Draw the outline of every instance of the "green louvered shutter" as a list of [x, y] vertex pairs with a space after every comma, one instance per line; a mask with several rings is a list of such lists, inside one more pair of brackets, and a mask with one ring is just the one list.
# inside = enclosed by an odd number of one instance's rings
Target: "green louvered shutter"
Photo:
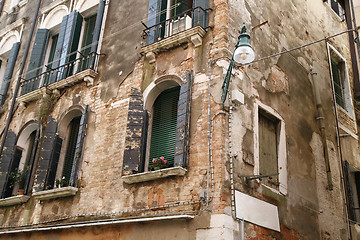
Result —
[[58, 165], [60, 154], [62, 143], [62, 139], [57, 135], [56, 134], [54, 142], [51, 156], [49, 164], [49, 169], [48, 167], [47, 175], [45, 183], [45, 189], [50, 189], [54, 188], [54, 186], [56, 175]]
[[181, 86], [178, 104], [177, 118], [176, 137], [175, 155], [174, 166], [186, 167], [187, 163], [187, 160], [189, 140], [190, 116], [192, 87], [193, 73], [192, 71], [189, 71], [186, 76]]
[[67, 26], [68, 16], [70, 15], [67, 15], [63, 17], [60, 27], [58, 36], [56, 40], [56, 44], [53, 59], [53, 61], [51, 65], [51, 68], [56, 70], [51, 72], [49, 77], [48, 84], [54, 83], [55, 82], [59, 79], [61, 79], [61, 73], [58, 68], [60, 65], [60, 60], [62, 56], [63, 46], [64, 42], [65, 34], [67, 30]]
[[204, 28], [205, 29], [208, 25], [208, 13], [205, 11], [203, 10], [207, 10], [209, 7], [209, 0], [194, 0], [194, 4], [193, 20], [193, 27], [198, 26], [200, 26]]
[[76, 188], [77, 182], [78, 172], [80, 164], [80, 161], [82, 157], [82, 153], [86, 132], [87, 127], [88, 111], [88, 105], [86, 105], [82, 114], [79, 125], [78, 129], [78, 133], [76, 138], [76, 142], [74, 154], [72, 164], [70, 179], [69, 184], [71, 186], [75, 186]]
[[50, 77], [49, 83], [52, 83], [56, 81], [59, 81], [73, 74], [73, 65], [68, 65], [69, 62], [75, 60], [76, 56], [76, 52], [78, 48], [81, 29], [83, 19], [79, 12], [73, 11], [68, 15], [63, 17], [62, 23], [61, 23], [55, 52], [54, 57], [54, 61], [52, 65], [52, 69], [60, 68], [51, 75], [56, 75]]
[[150, 155], [149, 162], [154, 158], [163, 157], [167, 160], [168, 166], [173, 166], [174, 162], [175, 147], [176, 139], [177, 115], [177, 111], [180, 87], [175, 87], [164, 91], [159, 95], [154, 104], [153, 109], [153, 116], [151, 134], [151, 138]]
[[4, 76], [3, 80], [1, 84], [0, 93], [0, 106], [4, 104], [6, 96], [12, 76], [16, 60], [17, 57], [20, 44], [20, 42], [15, 42], [17, 43], [14, 43], [10, 52], [10, 53], [6, 67]]
[[14, 132], [10, 130], [9, 130], [6, 136], [4, 147], [0, 160], [0, 186], [1, 198], [4, 198], [8, 182], [8, 175], [10, 170], [12, 160], [15, 148], [16, 140], [16, 136]]
[[36, 176], [33, 187], [36, 192], [45, 190], [46, 184], [45, 185], [46, 181], [47, 174], [51, 159], [52, 152], [54, 147], [54, 143], [56, 138], [57, 127], [57, 123], [53, 117], [49, 116], [44, 135], [41, 152], [40, 153], [40, 157], [39, 162], [37, 167]]
[[95, 65], [95, 54], [97, 51], [99, 38], [100, 38], [101, 29], [103, 18], [105, 6], [105, 0], [100, 0], [99, 2], [98, 11], [96, 17], [96, 21], [94, 27], [92, 38], [91, 54], [92, 53], [93, 53], [90, 59], [90, 62], [89, 67], [92, 69], [94, 69]]
[[20, 93], [24, 94], [30, 92], [39, 88], [40, 80], [39, 78], [34, 78], [37, 76], [41, 73], [41, 66], [43, 65], [46, 48], [49, 36], [49, 30], [47, 29], [38, 29], [35, 38], [34, 44], [32, 50], [28, 67], [25, 79], [27, 80], [22, 87], [22, 92]]
[[96, 20], [97, 19], [96, 15], [89, 18], [85, 19], [85, 29], [83, 41], [82, 46], [83, 46], [81, 52], [82, 54], [85, 58], [81, 61], [79, 71], [82, 71], [89, 68], [92, 61], [92, 57], [88, 55], [91, 53], [93, 47], [92, 47], [94, 32]]
[[140, 90], [132, 87], [132, 92], [130, 96], [127, 123], [125, 143], [125, 147], [123, 159], [123, 163], [122, 174], [124, 176], [137, 173], [144, 171], [145, 156], [146, 148], [147, 130], [148, 126], [148, 116], [147, 112], [143, 107], [143, 101], [142, 94]]
[[70, 131], [68, 143], [66, 153], [62, 176], [65, 177], [66, 181], [68, 182], [70, 181], [71, 173], [73, 165], [75, 154], [77, 137], [78, 137], [80, 123], [81, 117], [79, 116], [80, 117], [75, 117], [70, 123]]

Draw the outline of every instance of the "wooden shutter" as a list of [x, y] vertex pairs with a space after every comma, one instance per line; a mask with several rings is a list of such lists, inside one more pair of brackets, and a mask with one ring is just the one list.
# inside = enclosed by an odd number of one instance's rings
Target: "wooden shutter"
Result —
[[192, 87], [193, 73], [192, 71], [189, 71], [186, 76], [182, 84], [180, 89], [180, 93], [178, 103], [177, 119], [176, 136], [175, 157], [174, 162], [174, 166], [179, 166], [186, 167], [187, 163], [188, 148], [189, 140], [189, 133], [190, 115]]
[[135, 88], [132, 88], [132, 92], [130, 96], [128, 115], [126, 132], [125, 147], [123, 159], [123, 164], [122, 175], [127, 175], [142, 172], [144, 169], [145, 156], [146, 148], [147, 130], [148, 118], [147, 111], [144, 109], [142, 95], [141, 91]]
[[168, 89], [164, 91], [159, 95], [155, 101], [153, 108], [153, 117], [152, 121], [151, 138], [150, 155], [149, 162], [154, 158], [160, 157], [164, 157], [170, 167], [174, 165], [175, 147], [176, 140], [177, 120], [177, 112], [180, 87], [173, 87], [175, 88]]
[[[166, 20], [166, 16], [167, 0], [149, 0], [148, 16], [147, 27], [151, 27], [161, 22]], [[158, 25], [156, 28], [151, 28], [147, 34], [146, 41], [146, 45], [151, 44], [155, 42], [164, 37], [165, 29], [165, 23], [161, 25], [160, 29]]]
[[96, 15], [85, 20], [86, 23], [85, 28], [83, 41], [82, 46], [82, 50], [81, 50], [83, 58], [80, 64], [79, 71], [78, 69], [79, 72], [92, 67], [94, 63], [93, 61], [95, 56], [93, 53], [91, 56], [93, 45], [93, 39], [96, 21], [97, 19]]
[[[260, 165], [259, 167], [261, 175], [269, 175], [278, 173], [278, 160], [277, 156], [278, 148], [278, 144], [277, 129], [278, 121], [271, 119], [263, 114], [260, 110], [259, 112], [259, 151]], [[275, 179], [278, 179], [278, 176], [274, 176]]]
[[344, 171], [345, 175], [346, 189], [348, 202], [349, 214], [349, 218], [354, 221], [356, 221], [356, 217], [354, 201], [353, 190], [351, 183], [350, 175], [351, 177], [350, 166], [347, 160], [344, 163]]
[[60, 154], [61, 149], [62, 145], [62, 139], [57, 135], [56, 134], [54, 143], [50, 160], [49, 166], [45, 183], [45, 189], [50, 189], [54, 188], [54, 186], [56, 175], [58, 165]]
[[35, 38], [34, 44], [32, 50], [26, 76], [25, 79], [28, 80], [32, 79], [33, 80], [29, 82], [29, 81], [24, 84], [22, 88], [22, 94], [24, 94], [32, 91], [35, 90], [40, 87], [39, 85], [40, 83], [40, 79], [33, 79], [40, 74], [42, 69], [40, 68], [43, 64], [44, 60], [45, 52], [49, 36], [49, 30], [47, 29], [38, 29]]
[[73, 70], [73, 66], [63, 66], [76, 58], [76, 52], [78, 48], [82, 22], [83, 20], [82, 16], [77, 11], [73, 11], [68, 15], [64, 16], [61, 24], [55, 52], [54, 57], [54, 61], [51, 68], [55, 69], [59, 67], [58, 71], [54, 72], [50, 78], [49, 84], [54, 82], [58, 81], [71, 75]]
[[204, 28], [205, 29], [208, 25], [208, 13], [205, 11], [203, 10], [207, 10], [209, 7], [209, 0], [194, 0], [193, 9], [194, 7], [193, 17], [192, 22], [193, 20], [193, 27], [198, 26], [200, 26]]
[[82, 153], [87, 126], [88, 110], [88, 105], [86, 105], [83, 112], [81, 117], [80, 122], [77, 139], [73, 163], [72, 167], [70, 180], [69, 185], [71, 186], [75, 186], [76, 188], [77, 182], [78, 173], [81, 157], [82, 157]]
[[70, 131], [68, 137], [68, 142], [66, 152], [64, 165], [62, 173], [62, 176], [68, 181], [70, 180], [73, 163], [75, 154], [77, 137], [78, 136], [80, 123], [81, 118], [80, 116], [78, 117], [73, 118], [69, 125], [70, 125]]
[[16, 136], [14, 132], [10, 130], [9, 130], [6, 136], [4, 147], [0, 160], [0, 186], [1, 198], [4, 198], [8, 180], [8, 174], [11, 169], [10, 168], [16, 142]]
[[[94, 29], [93, 34], [92, 41], [93, 45], [91, 47], [91, 53], [95, 53], [97, 52], [98, 44], [99, 39], [101, 30], [102, 22], [104, 13], [105, 5], [105, 0], [100, 0], [99, 3], [97, 15]], [[92, 68], [93, 70], [95, 63], [95, 55], [93, 55], [90, 59], [90, 68]]]
[[42, 148], [40, 152], [40, 157], [36, 173], [36, 179], [35, 177], [34, 187], [33, 187], [36, 192], [40, 191], [45, 190], [45, 186], [47, 175], [48, 170], [50, 165], [52, 154], [52, 153], [55, 143], [57, 128], [57, 123], [53, 117], [49, 116], [48, 122], [44, 133], [43, 143], [42, 144]]
[[0, 93], [0, 106], [3, 105], [5, 100], [6, 96], [13, 72], [13, 71], [17, 57], [20, 44], [20, 42], [15, 42], [17, 43], [14, 43], [10, 52], [10, 53], [6, 67], [4, 76], [3, 80], [1, 84]]
[[[20, 161], [22, 156], [22, 149], [15, 147], [14, 157], [13, 158], [10, 169], [9, 168], [9, 173], [10, 173], [16, 170], [19, 166]], [[14, 188], [10, 186], [11, 184], [8, 180], [7, 185], [5, 191], [4, 198], [13, 196], [12, 195], [13, 189]]]

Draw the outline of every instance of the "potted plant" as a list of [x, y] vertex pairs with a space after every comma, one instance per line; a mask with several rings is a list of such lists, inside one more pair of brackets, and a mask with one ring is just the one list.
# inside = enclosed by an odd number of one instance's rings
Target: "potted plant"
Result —
[[64, 175], [61, 179], [56, 179], [55, 184], [56, 182], [56, 187], [60, 188], [63, 187], [68, 186], [68, 183], [69, 185], [67, 178], [66, 180]]
[[20, 170], [17, 168], [12, 172], [9, 175], [10, 187], [13, 188], [14, 188], [17, 183], [19, 188], [18, 193], [19, 195], [23, 195], [26, 181], [28, 173], [28, 167], [27, 167], [22, 170]]
[[164, 157], [159, 157], [155, 158], [152, 158], [154, 159], [150, 162], [149, 167], [149, 169], [153, 171], [158, 170], [165, 168], [167, 168], [168, 167], [167, 160], [164, 159]]

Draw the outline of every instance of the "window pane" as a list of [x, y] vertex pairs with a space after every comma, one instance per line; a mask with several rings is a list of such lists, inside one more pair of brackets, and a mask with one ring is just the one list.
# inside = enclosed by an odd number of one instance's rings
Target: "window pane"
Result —
[[343, 86], [341, 77], [342, 75], [341, 71], [340, 64], [335, 61], [336, 60], [331, 60], [331, 65], [333, 77], [334, 88], [336, 100], [336, 103], [340, 105], [340, 106], [344, 108], [345, 106], [344, 101], [343, 90]]

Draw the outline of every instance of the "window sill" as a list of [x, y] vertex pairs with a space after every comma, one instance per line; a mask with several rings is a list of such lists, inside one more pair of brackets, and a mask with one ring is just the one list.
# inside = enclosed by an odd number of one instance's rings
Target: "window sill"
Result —
[[47, 87], [45, 86], [30, 92], [20, 96], [17, 98], [19, 102], [24, 102], [26, 103], [40, 99], [44, 94], [49, 94], [53, 91], [51, 90], [60, 89], [71, 86], [78, 83], [79, 82], [83, 81], [87, 82], [87, 86], [92, 86], [94, 80], [98, 73], [91, 69], [87, 69], [71, 76], [49, 85]]
[[71, 187], [65, 187], [61, 188], [56, 188], [54, 189], [37, 192], [32, 195], [35, 199], [40, 200], [46, 200], [64, 197], [73, 196], [77, 193], [78, 189], [79, 188]]
[[4, 207], [9, 206], [21, 204], [27, 202], [29, 200], [30, 196], [24, 195], [15, 196], [3, 199], [0, 199], [0, 207]]
[[197, 26], [192, 28], [191, 28], [173, 35], [157, 42], [156, 42], [144, 47], [142, 47], [142, 51], [149, 60], [150, 62], [151, 63], [155, 61], [155, 54], [159, 52], [161, 51], [159, 50], [166, 50], [186, 42], [192, 42], [196, 48], [202, 45], [202, 39], [204, 36], [206, 32], [201, 26]]
[[143, 182], [150, 181], [158, 179], [165, 178], [172, 176], [183, 176], [186, 174], [187, 170], [181, 167], [171, 167], [173, 168], [168, 168], [154, 171], [141, 173], [124, 176], [122, 178], [125, 183], [130, 184], [138, 183]]

